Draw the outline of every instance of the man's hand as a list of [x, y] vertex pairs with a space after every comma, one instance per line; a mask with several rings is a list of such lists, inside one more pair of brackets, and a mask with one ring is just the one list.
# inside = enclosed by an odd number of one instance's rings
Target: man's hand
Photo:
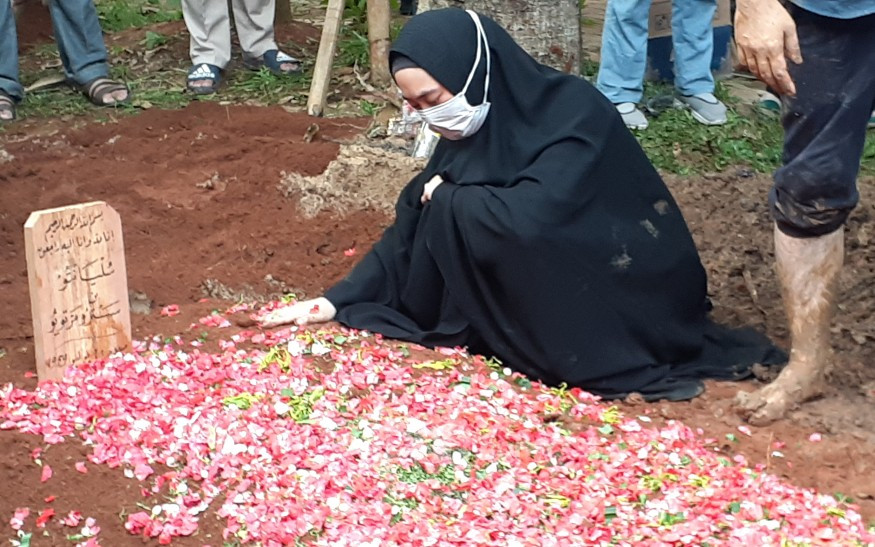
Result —
[[290, 306], [278, 309], [271, 312], [266, 315], [259, 320], [259, 324], [265, 328], [269, 328], [292, 323], [299, 325], [324, 322], [332, 320], [336, 314], [336, 309], [330, 301], [323, 297], [319, 298], [298, 302]]
[[444, 181], [440, 175], [434, 175], [424, 186], [423, 193], [421, 197], [421, 203], [424, 204], [431, 200], [434, 190]]
[[787, 59], [797, 64], [803, 62], [794, 20], [777, 0], [739, 0], [736, 7], [735, 22], [735, 38], [740, 63], [780, 94], [793, 96], [796, 92], [795, 85], [788, 71]]

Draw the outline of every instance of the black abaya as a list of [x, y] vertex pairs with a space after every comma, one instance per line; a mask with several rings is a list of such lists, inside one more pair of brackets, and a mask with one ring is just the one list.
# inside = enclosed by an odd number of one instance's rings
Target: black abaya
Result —
[[[426, 168], [405, 187], [396, 205], [396, 221], [349, 275], [324, 295], [338, 308], [337, 320], [345, 325], [427, 345], [468, 345], [471, 350], [496, 356], [508, 366], [550, 384], [568, 383], [612, 398], [639, 391], [649, 398], [687, 399], [701, 392], [700, 376], [737, 378], [745, 376], [753, 363], [772, 363], [783, 358], [763, 336], [723, 329], [706, 318], [706, 277], [688, 228], [672, 196], [611, 103], [587, 82], [536, 63], [492, 20], [481, 16], [491, 51], [490, 111], [482, 128], [471, 137], [457, 141], [441, 139]], [[392, 48], [392, 54], [408, 57], [453, 93], [459, 93], [474, 63], [477, 35], [473, 20], [461, 9], [428, 11], [411, 19]], [[472, 105], [482, 102], [486, 59], [480, 63], [467, 96]], [[444, 180], [424, 207], [419, 201], [425, 184], [436, 173]]]

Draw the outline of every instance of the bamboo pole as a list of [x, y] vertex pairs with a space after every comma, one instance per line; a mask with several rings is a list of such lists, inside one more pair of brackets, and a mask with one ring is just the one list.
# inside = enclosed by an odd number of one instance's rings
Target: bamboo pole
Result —
[[331, 75], [331, 70], [337, 45], [342, 19], [345, 0], [328, 0], [327, 10], [314, 69], [307, 105], [308, 113], [312, 116], [323, 116]]

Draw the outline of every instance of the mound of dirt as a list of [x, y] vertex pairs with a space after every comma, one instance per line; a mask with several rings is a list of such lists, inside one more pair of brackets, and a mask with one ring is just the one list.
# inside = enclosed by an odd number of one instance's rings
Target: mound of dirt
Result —
[[313, 176], [308, 176], [297, 173], [283, 173], [281, 188], [284, 195], [297, 197], [301, 211], [309, 219], [324, 211], [331, 210], [344, 214], [357, 209], [372, 208], [390, 215], [394, 213], [394, 206], [400, 191], [426, 164], [426, 160], [412, 158], [404, 151], [386, 149], [364, 144], [342, 145], [338, 157], [332, 161], [323, 173]]

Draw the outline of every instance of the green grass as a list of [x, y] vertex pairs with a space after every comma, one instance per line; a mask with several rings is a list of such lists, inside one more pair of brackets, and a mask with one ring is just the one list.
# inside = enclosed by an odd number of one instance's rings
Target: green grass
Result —
[[146, 31], [145, 36], [141, 43], [147, 50], [152, 50], [163, 45], [167, 44], [168, 38], [164, 34], [151, 31]]
[[678, 174], [685, 174], [719, 171], [734, 165], [745, 165], [759, 172], [770, 172], [780, 164], [783, 132], [776, 115], [753, 108], [746, 109], [743, 116], [731, 105], [727, 124], [720, 126], [705, 126], [695, 121], [687, 109], [669, 109], [655, 117], [651, 117], [648, 129], [636, 133], [639, 141], [651, 160], [659, 169]]
[[343, 26], [340, 38], [338, 42], [337, 51], [334, 62], [335, 66], [353, 66], [357, 65], [361, 68], [366, 69], [369, 65], [369, 43], [366, 34], [362, 33], [350, 26]]
[[[740, 104], [738, 100], [728, 95], [724, 87], [718, 82], [714, 93], [729, 106], [728, 124], [720, 126], [705, 126], [695, 121], [689, 111], [684, 109], [667, 108], [657, 115], [648, 115], [649, 127], [645, 130], [636, 132], [636, 136], [650, 159], [657, 168], [665, 172], [686, 175], [721, 171], [732, 166], [743, 165], [762, 173], [770, 173], [781, 165], [783, 133], [778, 114], [752, 105]], [[875, 175], [875, 131], [869, 130], [861, 163], [861, 175]], [[646, 83], [643, 103], [655, 97], [669, 101], [674, 92], [673, 86], [662, 83]], [[581, 74], [592, 82], [598, 73], [598, 64], [585, 60], [581, 63]]]
[[182, 19], [181, 0], [99, 0], [95, 2], [103, 31], [108, 32], [115, 32], [130, 28], [140, 28], [150, 24], [178, 20]]
[[218, 95], [224, 99], [250, 100], [263, 104], [281, 104], [303, 97], [307, 92], [310, 86], [312, 70], [305, 61], [304, 71], [301, 75], [293, 76], [282, 76], [276, 75], [263, 67], [257, 71], [247, 70], [239, 70], [231, 74], [226, 86], [221, 89]]
[[[695, 121], [689, 110], [669, 108], [654, 116], [649, 116], [650, 125], [647, 130], [637, 132], [639, 141], [654, 164], [660, 169], [677, 174], [687, 174], [719, 171], [734, 165], [745, 165], [758, 172], [771, 172], [781, 163], [783, 132], [777, 113], [753, 106], [740, 104], [735, 98], [728, 95], [724, 87], [718, 82], [714, 93], [729, 106], [728, 122], [721, 126], [705, 126]], [[670, 104], [674, 95], [674, 86], [658, 83], [652, 83], [645, 86], [644, 102], [656, 99]]]
[[28, 55], [32, 56], [42, 61], [59, 58], [59, 53], [56, 42], [52, 41], [33, 46], [29, 51]]
[[78, 93], [66, 86], [41, 89], [28, 93], [18, 107], [17, 111], [19, 118], [38, 117], [51, 117], [74, 116], [85, 114], [93, 107], [82, 94]]
[[875, 173], [875, 130], [870, 129], [867, 134], [867, 139], [864, 148], [862, 160], [861, 171], [865, 174], [871, 174]]
[[131, 107], [126, 108], [143, 109], [157, 108], [162, 109], [176, 109], [184, 107], [191, 102], [192, 96], [184, 92], [178, 82], [159, 79], [145, 79], [133, 81], [129, 83], [132, 93], [132, 100]]

